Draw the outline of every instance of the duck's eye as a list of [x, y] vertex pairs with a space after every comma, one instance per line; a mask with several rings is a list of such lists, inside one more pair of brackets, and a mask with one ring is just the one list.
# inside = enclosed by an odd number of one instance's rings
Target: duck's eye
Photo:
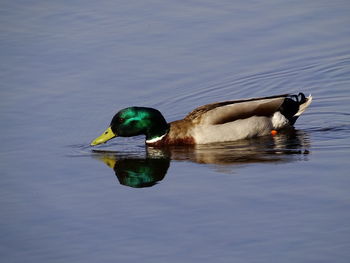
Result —
[[119, 118], [118, 121], [119, 123], [123, 123], [124, 122], [124, 118]]

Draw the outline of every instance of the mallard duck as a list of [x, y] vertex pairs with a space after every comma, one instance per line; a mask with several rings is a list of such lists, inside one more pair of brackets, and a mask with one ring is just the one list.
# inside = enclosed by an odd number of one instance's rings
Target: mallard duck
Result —
[[179, 145], [207, 144], [209, 143], [224, 142], [244, 139], [271, 134], [274, 135], [280, 130], [288, 127], [292, 127], [297, 119], [311, 103], [312, 99], [311, 95], [307, 98], [302, 92], [297, 95], [293, 95], [287, 94], [275, 96], [221, 102], [209, 104], [196, 108], [183, 119], [168, 123], [160, 112], [156, 109], [144, 107], [131, 107], [123, 109], [116, 114], [113, 118], [110, 125], [104, 133], [91, 142], [91, 146], [98, 145], [118, 136], [123, 137], [142, 135], [146, 135], [146, 144], [150, 146]]

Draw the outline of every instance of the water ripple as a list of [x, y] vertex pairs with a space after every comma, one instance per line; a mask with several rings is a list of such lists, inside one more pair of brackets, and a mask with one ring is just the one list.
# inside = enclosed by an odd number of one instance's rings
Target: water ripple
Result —
[[[287, 66], [278, 69], [274, 68], [269, 70], [228, 77], [220, 81], [214, 81], [191, 87], [191, 91], [181, 92], [176, 95], [173, 94], [164, 101], [157, 104], [168, 108], [171, 116], [175, 116], [180, 117], [188, 112], [180, 112], [182, 108], [190, 110], [189, 105], [197, 106], [216, 101], [254, 97], [297, 92], [313, 93], [315, 99], [324, 103], [335, 102], [341, 102], [341, 100], [349, 99], [349, 94], [347, 89], [342, 90], [340, 89], [334, 94], [330, 85], [335, 85], [339, 83], [350, 82], [350, 58], [340, 54], [338, 56], [330, 57], [318, 57], [304, 65], [299, 65], [297, 61], [293, 61]], [[328, 108], [329, 112], [333, 109]]]

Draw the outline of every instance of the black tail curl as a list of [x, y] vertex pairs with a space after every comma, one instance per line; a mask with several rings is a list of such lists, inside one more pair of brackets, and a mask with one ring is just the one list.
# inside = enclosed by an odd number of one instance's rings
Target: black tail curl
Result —
[[289, 97], [293, 100], [299, 103], [299, 105], [305, 103], [307, 100], [304, 94], [305, 93], [300, 93], [297, 95], [290, 95]]
[[285, 99], [279, 110], [289, 121], [292, 126], [296, 121], [298, 117], [294, 115], [299, 111], [299, 106], [307, 101], [307, 99], [304, 94], [305, 93], [300, 93], [297, 95], [288, 95]]

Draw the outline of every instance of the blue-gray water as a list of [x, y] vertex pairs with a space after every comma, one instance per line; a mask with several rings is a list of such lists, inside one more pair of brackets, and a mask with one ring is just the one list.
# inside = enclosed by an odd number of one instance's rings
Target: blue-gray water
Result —
[[[0, 2], [0, 136], [1, 140], [0, 157], [0, 262], [256, 262], [349, 262], [350, 258], [350, 135], [350, 1], [81, 1], [13, 1]], [[119, 138], [92, 151], [88, 143], [104, 130], [117, 110], [132, 105], [147, 106], [159, 109], [169, 122], [181, 118], [197, 106], [217, 101], [299, 92], [312, 93], [314, 99], [312, 106], [297, 120], [295, 133], [246, 141], [191, 148], [176, 147], [165, 152], [145, 148], [142, 138]], [[156, 184], [151, 187], [137, 188], [139, 180]]]

